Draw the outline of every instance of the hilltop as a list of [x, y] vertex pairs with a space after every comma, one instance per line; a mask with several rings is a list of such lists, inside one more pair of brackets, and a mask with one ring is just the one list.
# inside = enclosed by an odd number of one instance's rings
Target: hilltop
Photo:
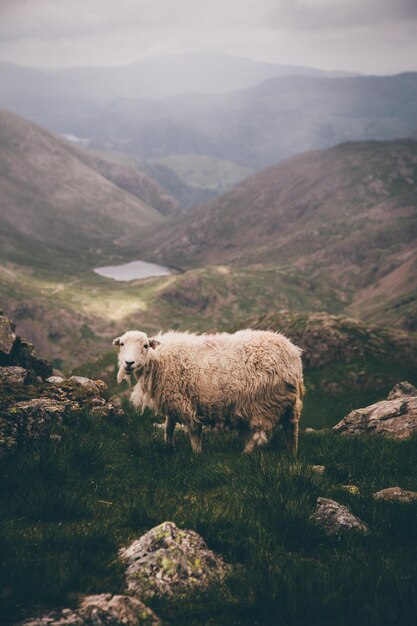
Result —
[[[166, 224], [163, 230], [148, 235], [143, 244], [144, 253], [150, 258], [185, 268], [223, 263], [238, 267], [280, 267], [291, 275], [295, 274], [309, 283], [316, 282], [322, 292], [325, 285], [334, 290], [334, 295], [340, 306], [347, 307], [359, 315], [370, 316], [376, 319], [401, 319], [404, 326], [412, 330], [416, 328], [416, 287], [415, 280], [417, 260], [417, 142], [410, 140], [397, 140], [390, 142], [350, 142], [326, 150], [304, 153], [252, 176], [218, 199], [186, 216]], [[305, 291], [306, 305], [316, 295], [310, 288]]]

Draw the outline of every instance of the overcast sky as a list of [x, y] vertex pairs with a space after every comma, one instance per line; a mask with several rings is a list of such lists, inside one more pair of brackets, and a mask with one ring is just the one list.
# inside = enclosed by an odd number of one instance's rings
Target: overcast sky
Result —
[[214, 50], [277, 63], [314, 66], [325, 69], [340, 69], [370, 73], [386, 74], [417, 69], [417, 0], [0, 0], [0, 59], [33, 66], [117, 65], [131, 63], [145, 57], [205, 49]]

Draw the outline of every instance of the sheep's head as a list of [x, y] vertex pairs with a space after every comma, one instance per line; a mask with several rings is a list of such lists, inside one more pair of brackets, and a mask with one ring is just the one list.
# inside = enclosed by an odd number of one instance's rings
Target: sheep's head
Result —
[[118, 358], [119, 370], [117, 378], [119, 384], [125, 378], [129, 377], [134, 373], [138, 374], [140, 371], [149, 360], [151, 351], [156, 349], [160, 342], [153, 338], [149, 339], [147, 335], [140, 331], [129, 331], [113, 340], [113, 345], [117, 347], [119, 351]]

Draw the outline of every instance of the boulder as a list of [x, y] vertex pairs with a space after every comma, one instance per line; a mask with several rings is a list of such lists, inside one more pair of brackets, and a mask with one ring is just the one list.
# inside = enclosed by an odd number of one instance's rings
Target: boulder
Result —
[[220, 556], [209, 550], [202, 537], [194, 531], [180, 529], [172, 522], [167, 521], [154, 528], [128, 546], [120, 550], [120, 556], [127, 564], [126, 576], [128, 591], [135, 596], [144, 599], [155, 597], [187, 597], [196, 592], [201, 592], [212, 586], [217, 586], [221, 585], [226, 575], [230, 570], [230, 566], [225, 564]]
[[417, 396], [401, 396], [391, 400], [386, 400], [376, 403], [365, 408], [357, 409], [352, 411], [331, 429], [337, 434], [350, 435], [356, 435], [366, 433], [388, 436], [399, 439], [405, 439], [410, 437], [417, 432]]
[[4, 316], [2, 311], [0, 311], [0, 364], [4, 363], [5, 365], [7, 362], [7, 357], [9, 357], [16, 339], [15, 328], [13, 324]]
[[33, 344], [15, 333], [15, 326], [0, 310], [0, 366], [20, 366], [29, 370], [37, 376], [46, 378], [52, 374], [52, 366], [50, 362], [44, 359], [40, 359], [35, 356], [35, 350]]
[[317, 498], [317, 506], [312, 518], [324, 531], [327, 535], [338, 535], [351, 530], [362, 532], [367, 532], [368, 528], [366, 524], [351, 512], [349, 508], [333, 500], [321, 497]]
[[149, 608], [136, 598], [124, 595], [100, 594], [85, 597], [77, 609], [63, 609], [59, 611], [52, 611], [35, 618], [30, 618], [22, 622], [20, 626], [146, 626], [160, 626], [162, 622]]
[[417, 492], [402, 489], [398, 486], [394, 487], [386, 488], [377, 492], [373, 494], [374, 500], [382, 500], [392, 502], [399, 502], [404, 503], [417, 502]]

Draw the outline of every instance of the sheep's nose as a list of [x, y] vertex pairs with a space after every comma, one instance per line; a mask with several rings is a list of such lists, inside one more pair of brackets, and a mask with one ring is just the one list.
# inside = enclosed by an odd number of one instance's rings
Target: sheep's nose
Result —
[[128, 361], [126, 360], [125, 362], [128, 367], [129, 367], [133, 366], [134, 362], [135, 361]]

